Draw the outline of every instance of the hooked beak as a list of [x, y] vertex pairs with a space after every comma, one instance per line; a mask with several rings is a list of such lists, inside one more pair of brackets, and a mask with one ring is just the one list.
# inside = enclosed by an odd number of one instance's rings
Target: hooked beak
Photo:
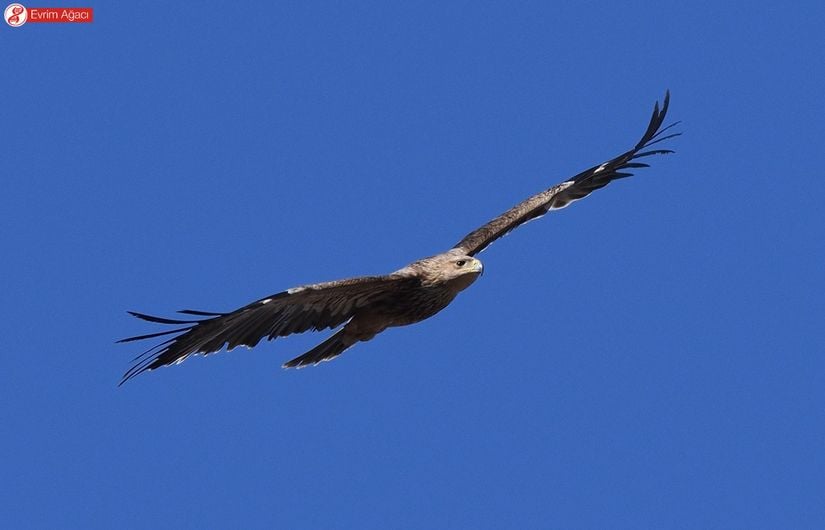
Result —
[[483, 265], [481, 261], [477, 259], [473, 258], [473, 271], [477, 272], [481, 275], [483, 275]]

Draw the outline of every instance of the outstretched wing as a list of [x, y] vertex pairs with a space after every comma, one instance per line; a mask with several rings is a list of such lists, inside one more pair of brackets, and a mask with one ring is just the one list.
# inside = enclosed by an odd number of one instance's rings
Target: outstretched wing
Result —
[[617, 179], [632, 176], [625, 170], [648, 167], [648, 164], [633, 161], [647, 156], [672, 153], [673, 151], [665, 149], [646, 150], [652, 145], [679, 135], [675, 133], [663, 136], [663, 133], [679, 123], [677, 122], [661, 129], [669, 105], [669, 90], [665, 95], [661, 111], [657, 101], [647, 130], [634, 148], [602, 164], [592, 167], [565, 181], [527, 199], [464, 237], [455, 247], [472, 256], [480, 252], [497, 239], [524, 223], [542, 216], [551, 210], [560, 209]]
[[171, 364], [180, 363], [192, 354], [207, 354], [220, 351], [225, 345], [228, 351], [239, 345], [254, 347], [264, 338], [272, 340], [278, 337], [306, 331], [333, 328], [347, 321], [363, 308], [392, 299], [413, 286], [417, 279], [396, 274], [384, 276], [361, 277], [298, 287], [261, 299], [229, 313], [214, 313], [184, 309], [178, 313], [206, 318], [187, 320], [162, 318], [129, 311], [136, 317], [150, 322], [182, 326], [175, 329], [127, 338], [117, 342], [129, 342], [169, 335], [176, 335], [134, 358], [136, 364], [125, 373], [120, 384], [145, 371]]

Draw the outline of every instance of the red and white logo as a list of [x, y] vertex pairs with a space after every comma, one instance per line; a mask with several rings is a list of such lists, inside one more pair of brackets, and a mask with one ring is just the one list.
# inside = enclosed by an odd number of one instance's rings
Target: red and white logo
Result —
[[4, 15], [4, 19], [9, 26], [18, 27], [26, 23], [28, 19], [28, 11], [24, 6], [18, 3], [12, 3], [5, 8]]
[[31, 7], [27, 8], [18, 3], [12, 3], [4, 10], [4, 17], [7, 23], [13, 27], [19, 27], [26, 23], [91, 23], [94, 19], [94, 9], [90, 7], [67, 7], [63, 8], [43, 7]]

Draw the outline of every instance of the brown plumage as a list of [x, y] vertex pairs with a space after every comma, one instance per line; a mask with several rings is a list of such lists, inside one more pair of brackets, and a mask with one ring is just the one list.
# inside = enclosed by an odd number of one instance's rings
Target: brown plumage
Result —
[[447, 252], [419, 260], [389, 275], [361, 277], [296, 287], [256, 301], [230, 313], [218, 313], [184, 310], [179, 313], [202, 318], [192, 319], [169, 319], [131, 312], [136, 317], [155, 323], [182, 326], [170, 330], [123, 339], [120, 343], [171, 335], [173, 336], [135, 358], [136, 364], [123, 375], [122, 383], [143, 372], [167, 365], [180, 363], [192, 354], [208, 354], [242, 345], [252, 348], [265, 338], [269, 340], [310, 330], [317, 331], [343, 326], [328, 339], [311, 350], [283, 365], [288, 368], [305, 366], [332, 359], [358, 342], [369, 340], [389, 327], [409, 325], [431, 317], [447, 306], [457, 294], [473, 283], [482, 272], [482, 264], [475, 256], [494, 241], [525, 222], [538, 218], [551, 210], [562, 208], [619, 178], [631, 176], [626, 170], [649, 166], [634, 159], [673, 152], [665, 149], [647, 149], [652, 145], [679, 134], [662, 135], [675, 124], [661, 128], [670, 102], [667, 92], [661, 110], [657, 102], [647, 129], [639, 142], [630, 150], [527, 199], [466, 236]]

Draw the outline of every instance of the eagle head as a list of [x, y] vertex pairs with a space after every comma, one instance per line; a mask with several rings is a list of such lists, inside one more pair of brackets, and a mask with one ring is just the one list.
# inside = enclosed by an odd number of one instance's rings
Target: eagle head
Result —
[[423, 286], [429, 286], [446, 285], [457, 292], [465, 289], [475, 281], [483, 272], [483, 266], [480, 260], [466, 254], [459, 249], [453, 249], [447, 252], [419, 260], [406, 267], [412, 274], [420, 278]]

